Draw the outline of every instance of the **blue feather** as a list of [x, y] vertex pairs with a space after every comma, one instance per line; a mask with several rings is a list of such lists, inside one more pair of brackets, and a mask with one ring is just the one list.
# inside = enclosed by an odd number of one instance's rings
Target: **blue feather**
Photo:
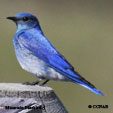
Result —
[[[15, 22], [17, 26], [17, 31], [13, 41], [16, 53], [17, 58], [22, 68], [35, 75], [38, 77], [45, 77], [45, 79], [49, 79], [47, 78], [54, 80], [68, 80], [74, 83], [76, 83], [82, 86], [99, 95], [105, 95], [97, 89], [96, 88], [96, 87], [86, 80], [80, 74], [76, 72], [71, 64], [66, 60], [64, 56], [59, 53], [56, 49], [44, 35], [39, 24], [39, 22], [37, 18], [33, 15], [28, 13], [22, 13], [18, 14], [13, 17], [9, 17], [7, 18]], [[47, 74], [47, 73], [49, 69], [49, 74]], [[35, 64], [30, 64], [33, 62]], [[37, 69], [38, 65], [40, 67]], [[54, 76], [53, 78], [53, 74], [54, 72]]]
[[31, 29], [33, 30], [29, 29], [31, 30], [23, 31], [20, 35], [20, 32], [18, 38], [20, 39], [18, 40], [20, 44], [21, 44], [27, 49], [34, 55], [42, 60], [52, 68], [56, 69], [55, 70], [71, 80], [73, 82], [78, 84], [82, 86], [99, 95], [105, 95], [97, 89], [96, 88], [96, 87], [83, 78], [81, 75], [76, 72], [75, 71], [71, 64], [64, 58], [65, 57], [61, 55], [55, 48], [47, 39], [43, 34], [44, 33], [35, 33], [35, 32], [39, 32], [39, 29], [36, 31], [36, 29]]

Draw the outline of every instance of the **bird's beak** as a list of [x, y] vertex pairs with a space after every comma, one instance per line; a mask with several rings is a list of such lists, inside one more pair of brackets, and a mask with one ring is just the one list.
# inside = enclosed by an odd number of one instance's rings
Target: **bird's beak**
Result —
[[15, 22], [17, 21], [16, 17], [8, 17], [6, 18]]

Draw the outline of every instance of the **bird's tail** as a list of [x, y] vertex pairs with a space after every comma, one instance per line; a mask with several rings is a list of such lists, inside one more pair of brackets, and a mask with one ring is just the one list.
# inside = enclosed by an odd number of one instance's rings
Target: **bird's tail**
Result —
[[104, 94], [93, 85], [89, 82], [83, 78], [82, 78], [78, 80], [77, 81], [76, 83], [82, 86], [95, 93], [98, 95], [102, 96], [106, 96]]
[[74, 74], [78, 75], [78, 78], [77, 78], [74, 76], [70, 76], [72, 81], [75, 83], [76, 83], [86, 88], [96, 94], [101, 96], [105, 96], [101, 91], [97, 89], [94, 85], [89, 82], [84, 78], [77, 72], [74, 70]]
[[89, 85], [85, 84], [79, 84], [84, 87], [97, 94], [97, 95], [104, 96], [105, 96], [102, 92], [95, 87], [93, 86], [92, 88], [92, 84], [87, 84]]

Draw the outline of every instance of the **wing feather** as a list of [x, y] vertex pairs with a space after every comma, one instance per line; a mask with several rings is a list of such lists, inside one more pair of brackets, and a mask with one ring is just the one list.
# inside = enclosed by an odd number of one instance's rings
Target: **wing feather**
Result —
[[[68, 76], [71, 80], [74, 76], [75, 79], [75, 77], [80, 79], [81, 78], [80, 76], [75, 74], [73, 66], [66, 60], [64, 56], [59, 53], [54, 47], [43, 35], [38, 35], [37, 37], [37, 34], [34, 35], [30, 33], [23, 32], [23, 34], [22, 32], [20, 36], [19, 34], [19, 43], [20, 43], [34, 55], [42, 60], [48, 64], [48, 66], [49, 66], [53, 68], [57, 71], [66, 76], [67, 78]], [[71, 74], [72, 78], [70, 76]], [[38, 37], [39, 39], [36, 38]]]
[[24, 46], [24, 48], [25, 48], [31, 52], [31, 54], [32, 54], [37, 57], [44, 61], [44, 62], [49, 65], [48, 66], [55, 69], [55, 70], [71, 80], [71, 81], [81, 85], [82, 86], [99, 95], [105, 95], [97, 89], [96, 88], [96, 87], [86, 80], [78, 73], [74, 70], [73, 66], [66, 60], [64, 56], [59, 53], [52, 44], [48, 41], [44, 35], [40, 33], [27, 32], [23, 32], [17, 37], [19, 38], [18, 43], [19, 41], [20, 45]]

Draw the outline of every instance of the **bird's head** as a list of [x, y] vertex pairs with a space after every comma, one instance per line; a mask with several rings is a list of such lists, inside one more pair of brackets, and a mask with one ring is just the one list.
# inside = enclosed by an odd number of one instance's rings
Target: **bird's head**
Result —
[[40, 27], [39, 23], [36, 17], [33, 15], [29, 13], [20, 13], [16, 15], [11, 17], [7, 17], [7, 19], [9, 19], [15, 22], [17, 26], [18, 30], [23, 30], [35, 27], [35, 26], [39, 26]]

